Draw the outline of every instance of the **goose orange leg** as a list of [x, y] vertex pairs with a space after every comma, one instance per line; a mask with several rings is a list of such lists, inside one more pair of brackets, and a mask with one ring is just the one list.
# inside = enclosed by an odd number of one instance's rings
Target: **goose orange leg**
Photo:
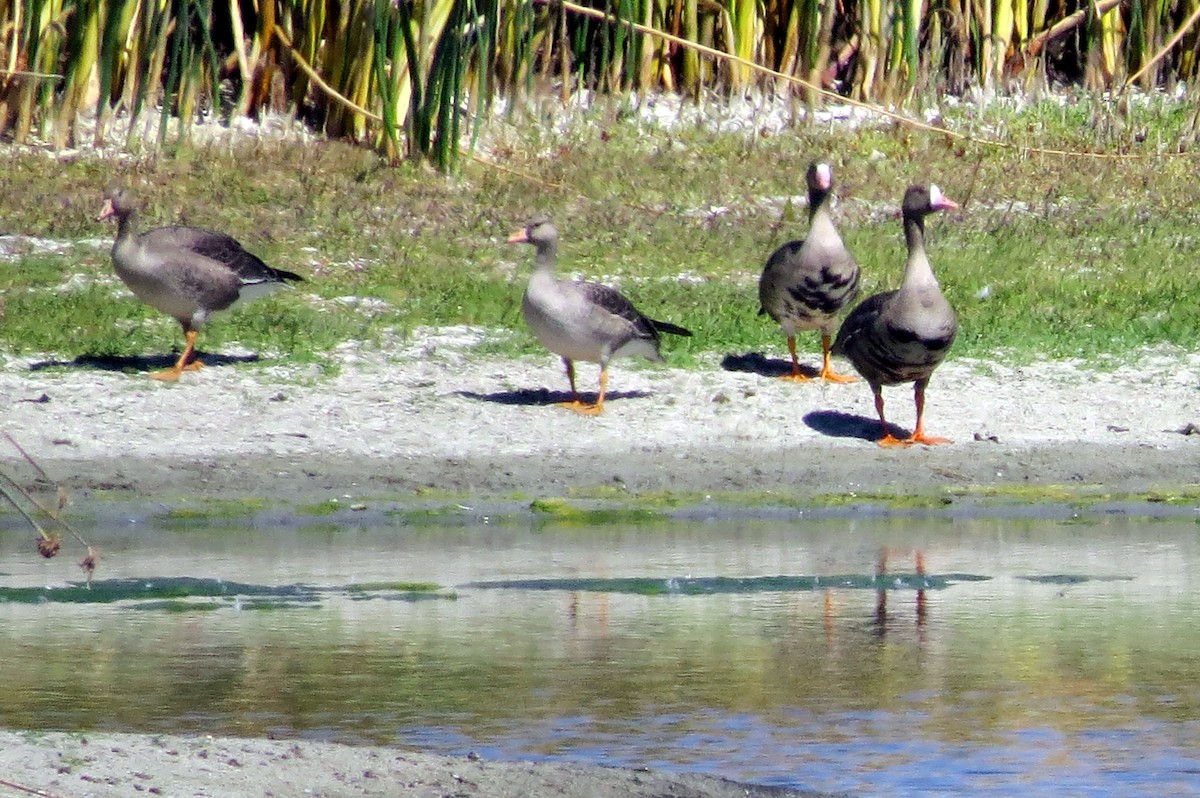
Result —
[[901, 439], [897, 438], [890, 433], [888, 425], [886, 421], [884, 410], [884, 402], [881, 385], [872, 384], [871, 386], [874, 396], [875, 406], [880, 422], [882, 433], [882, 437], [875, 442], [880, 446], [887, 447], [908, 446], [912, 442], [907, 439]]
[[915, 381], [914, 387], [914, 398], [916, 410], [916, 426], [911, 436], [906, 441], [910, 443], [919, 443], [927, 445], [936, 445], [952, 443], [951, 439], [927, 435], [924, 430], [923, 420], [925, 400], [925, 389], [928, 383], [928, 378]]
[[832, 343], [832, 337], [827, 332], [822, 332], [823, 364], [819, 376], [823, 381], [842, 384], [851, 383], [857, 381], [854, 377], [837, 373], [832, 370], [830, 350]]
[[569, 381], [572, 397], [572, 401], [559, 403], [561, 406], [583, 415], [599, 415], [602, 411], [602, 407], [606, 382], [606, 371], [604, 367], [601, 368], [600, 385], [600, 394], [596, 405], [591, 405], [583, 402], [578, 393], [576, 387], [574, 363], [569, 359], [563, 358], [566, 373]]
[[594, 405], [583, 405], [576, 411], [584, 415], [597, 416], [603, 414], [603, 405], [605, 397], [607, 384], [607, 364], [601, 364], [599, 379], [599, 391], [597, 401]]
[[779, 379], [796, 382], [809, 382], [811, 378], [803, 374], [800, 368], [794, 335], [788, 335], [787, 338], [788, 347], [791, 358], [792, 369], [790, 373], [780, 377]]
[[198, 334], [196, 330], [185, 330], [186, 347], [176, 363], [172, 368], [150, 374], [151, 378], [163, 381], [177, 381], [184, 371], [196, 371], [203, 367], [203, 363], [198, 360], [188, 361], [193, 355]]
[[571, 393], [571, 401], [558, 403], [562, 406], [574, 410], [585, 406], [578, 394], [576, 386], [575, 375], [575, 371], [573, 361], [567, 358], [563, 358], [563, 362], [566, 375], [568, 379]]

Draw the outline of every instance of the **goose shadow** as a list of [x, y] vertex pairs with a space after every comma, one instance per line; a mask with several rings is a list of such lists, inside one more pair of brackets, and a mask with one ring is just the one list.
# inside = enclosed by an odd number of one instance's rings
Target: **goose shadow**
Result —
[[[743, 372], [752, 373], [765, 377], [778, 378], [792, 374], [792, 361], [779, 358], [770, 358], [759, 352], [749, 352], [744, 354], [730, 353], [725, 355], [721, 362], [722, 369], [733, 372]], [[801, 364], [800, 368], [803, 375], [809, 378], [815, 378], [819, 376], [820, 370], [814, 367]]]
[[[34, 371], [57, 368], [84, 369], [117, 372], [150, 372], [172, 368], [178, 360], [178, 354], [123, 356], [88, 354], [77, 355], [73, 360], [47, 360], [30, 363], [29, 370]], [[217, 367], [258, 362], [260, 358], [258, 354], [242, 355], [227, 355], [208, 353], [198, 353], [192, 360], [199, 361], [206, 367]]]
[[[816, 432], [830, 437], [853, 438], [874, 442], [880, 439], [880, 424], [878, 419], [834, 411], [813, 411], [803, 416], [803, 422]], [[888, 430], [893, 436], [902, 439], [909, 436], [909, 432], [894, 424], [888, 423]]]
[[[456, 391], [454, 394], [472, 400], [506, 405], [527, 406], [547, 406], [571, 402], [574, 397], [567, 391], [554, 391], [544, 388], [525, 388], [516, 390], [481, 393], [469, 391]], [[651, 393], [643, 391], [606, 392], [605, 399], [606, 405], [609, 401], [650, 397]], [[594, 392], [579, 392], [579, 398], [586, 403], [595, 403], [599, 395]]]

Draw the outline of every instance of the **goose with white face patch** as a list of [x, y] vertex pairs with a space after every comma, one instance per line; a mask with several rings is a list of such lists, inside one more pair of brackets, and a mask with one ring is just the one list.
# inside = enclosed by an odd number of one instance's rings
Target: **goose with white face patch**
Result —
[[804, 239], [782, 244], [768, 259], [759, 281], [760, 315], [767, 314], [779, 324], [786, 336], [791, 359], [791, 372], [782, 378], [794, 381], [808, 381], [799, 364], [795, 339], [797, 331], [820, 330], [822, 339], [823, 358], [819, 378], [829, 382], [853, 382], [854, 378], [835, 373], [830, 363], [830, 349], [837, 316], [856, 299], [859, 290], [860, 268], [846, 248], [834, 224], [829, 206], [832, 194], [832, 169], [827, 163], [813, 163], [806, 172], [809, 209], [809, 231]]
[[[846, 318], [833, 345], [833, 354], [846, 357], [871, 386], [883, 434], [878, 443], [884, 446], [950, 443], [948, 439], [928, 436], [924, 429], [925, 391], [932, 373], [945, 358], [957, 332], [957, 316], [941, 291], [926, 254], [924, 218], [933, 212], [958, 208], [936, 185], [908, 187], [903, 201], [902, 214], [908, 254], [903, 280], [899, 289], [873, 295], [858, 305]], [[890, 434], [885, 416], [882, 386], [913, 382], [917, 424], [909, 437], [900, 439]]]

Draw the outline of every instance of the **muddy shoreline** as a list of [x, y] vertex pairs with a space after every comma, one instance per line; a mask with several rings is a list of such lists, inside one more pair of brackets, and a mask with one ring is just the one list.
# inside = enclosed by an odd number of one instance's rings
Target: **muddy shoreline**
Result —
[[306, 506], [324, 501], [378, 500], [399, 505], [453, 502], [515, 510], [537, 497], [584, 497], [603, 504], [637, 503], [644, 494], [674, 494], [685, 504], [721, 503], [786, 504], [821, 503], [840, 492], [850, 503], [857, 494], [865, 501], [898, 497], [963, 495], [964, 501], [1006, 495], [1029, 501], [1048, 501], [1060, 495], [1138, 497], [1175, 494], [1196, 485], [1200, 455], [1175, 448], [1089, 444], [1059, 444], [997, 451], [990, 458], [974, 450], [949, 453], [883, 453], [875, 460], [845, 459], [832, 479], [828, 465], [803, 459], [804, 452], [769, 463], [748, 463], [722, 449], [692, 449], [668, 463], [645, 464], [646, 453], [626, 454], [555, 455], [550, 462], [541, 455], [463, 459], [444, 457], [389, 459], [337, 456], [215, 458], [211, 459], [123, 458], [84, 461], [41, 458], [38, 463], [80, 503], [103, 497], [107, 501], [193, 504], [207, 500], [267, 499], [270, 504]]
[[[382, 354], [357, 358], [331, 379], [286, 366], [245, 367], [220, 361], [172, 386], [149, 380], [140, 369], [39, 368], [17, 361], [0, 370], [0, 393], [10, 408], [3, 426], [79, 502], [93, 495], [162, 501], [257, 496], [281, 503], [306, 503], [350, 496], [404, 501], [513, 499], [587, 494], [615, 499], [668, 492], [684, 497], [812, 499], [869, 495], [1028, 489], [1049, 486], [1127, 494], [1177, 490], [1199, 482], [1200, 435], [1185, 434], [1200, 417], [1200, 357], [1152, 352], [1118, 369], [1100, 372], [1069, 362], [1020, 367], [953, 361], [940, 369], [928, 392], [927, 428], [955, 439], [953, 445], [887, 451], [870, 442], [879, 431], [867, 386], [792, 385], [773, 379], [769, 365], [756, 371], [658, 369], [619, 364], [604, 417], [582, 418], [553, 404], [567, 397], [561, 370], [551, 357], [501, 362], [475, 358], [459, 347], [427, 344], [419, 358]], [[901, 433], [912, 424], [911, 391], [905, 387], [887, 390], [889, 418]], [[0, 452], [0, 466], [27, 484], [37, 477], [11, 446]]]
[[55, 798], [126, 798], [131, 795], [208, 796], [215, 798], [257, 798], [307, 795], [340, 798], [355, 796], [403, 796], [407, 798], [533, 798], [550, 795], [589, 798], [817, 798], [826, 794], [738, 783], [711, 776], [557, 763], [486, 762], [476, 757], [453, 758], [384, 747], [364, 747], [296, 740], [259, 740], [205, 736], [81, 733], [28, 734], [0, 731], [0, 789]]

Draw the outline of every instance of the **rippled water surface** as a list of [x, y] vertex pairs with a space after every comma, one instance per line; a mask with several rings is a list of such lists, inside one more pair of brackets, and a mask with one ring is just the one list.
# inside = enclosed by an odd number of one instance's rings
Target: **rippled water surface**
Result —
[[92, 591], [67, 586], [76, 575], [66, 558], [42, 562], [15, 520], [0, 530], [0, 637], [6, 686], [0, 693], [0, 724], [17, 729], [90, 729], [277, 736], [410, 746], [436, 752], [518, 759], [547, 757], [716, 773], [728, 778], [864, 795], [1200, 795], [1200, 526], [1186, 513], [1163, 519], [1118, 512], [1048, 518], [859, 517], [674, 521], [635, 525], [436, 523], [380, 514], [322, 522], [269, 518], [244, 527], [140, 513], [85, 529], [104, 556]]

